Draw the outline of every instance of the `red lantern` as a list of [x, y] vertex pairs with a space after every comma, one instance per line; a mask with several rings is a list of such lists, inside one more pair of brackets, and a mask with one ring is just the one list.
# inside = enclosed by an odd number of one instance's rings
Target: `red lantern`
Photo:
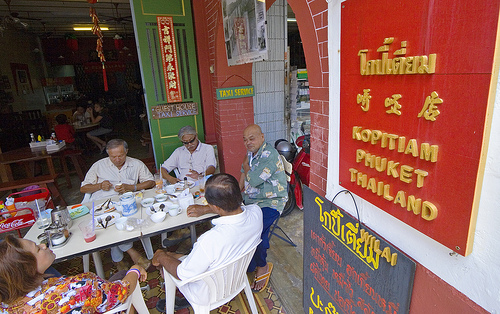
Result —
[[121, 38], [115, 38], [114, 40], [114, 44], [115, 48], [119, 51], [123, 49], [124, 45], [123, 39]]
[[79, 51], [78, 50], [78, 43], [77, 39], [72, 38], [68, 38], [67, 40], [66, 38], [66, 43], [68, 48], [73, 52]]

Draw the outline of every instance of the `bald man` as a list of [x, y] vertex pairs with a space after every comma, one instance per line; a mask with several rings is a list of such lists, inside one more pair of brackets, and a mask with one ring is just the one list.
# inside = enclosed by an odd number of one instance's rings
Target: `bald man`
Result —
[[256, 204], [261, 208], [263, 215], [263, 231], [261, 237], [262, 241], [259, 245], [249, 266], [248, 272], [256, 271], [255, 278], [251, 288], [255, 291], [261, 291], [266, 288], [272, 269], [272, 263], [267, 263], [267, 250], [269, 247], [269, 236], [270, 228], [274, 222], [280, 215], [287, 200], [287, 180], [283, 164], [276, 149], [270, 144], [265, 142], [265, 138], [259, 125], [253, 124], [245, 128], [243, 135], [244, 144], [247, 150], [247, 154], [242, 164], [241, 170], [240, 185], [242, 192], [245, 205]]

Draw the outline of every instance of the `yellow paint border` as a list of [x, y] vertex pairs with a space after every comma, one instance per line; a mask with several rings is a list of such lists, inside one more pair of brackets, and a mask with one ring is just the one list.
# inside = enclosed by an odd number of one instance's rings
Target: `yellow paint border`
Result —
[[483, 138], [479, 162], [473, 201], [469, 229], [464, 256], [469, 255], [472, 251], [476, 227], [478, 209], [481, 197], [481, 192], [483, 183], [485, 166], [487, 159], [487, 155], [489, 144], [491, 127], [497, 87], [499, 73], [500, 53], [500, 13], [497, 23], [497, 30], [494, 56], [493, 58], [492, 73], [490, 81], [489, 94], [484, 127], [483, 132]]
[[[156, 119], [157, 121], [158, 130], [159, 130], [160, 139], [163, 139], [177, 137], [177, 135], [173, 135], [163, 136], [161, 135], [163, 134], [161, 129], [160, 120], [165, 120], [163, 119]], [[198, 114], [199, 115], [194, 115], [190, 117], [194, 117], [194, 119], [195, 129], [197, 133], [199, 132], [198, 128], [197, 117], [200, 115]], [[174, 119], [172, 118], [165, 118], [168, 119]], [[165, 133], [167, 133], [166, 131]]]
[[[151, 15], [155, 16], [160, 15], [164, 15], [166, 14], [152, 13], [145, 13], [143, 4], [143, 0], [140, 0], [142, 15]], [[182, 16], [182, 17], [186, 16], [185, 11], [185, 7], [184, 0], [181, 1], [182, 5], [182, 15], [172, 14], [167, 14], [165, 15], [172, 16]]]

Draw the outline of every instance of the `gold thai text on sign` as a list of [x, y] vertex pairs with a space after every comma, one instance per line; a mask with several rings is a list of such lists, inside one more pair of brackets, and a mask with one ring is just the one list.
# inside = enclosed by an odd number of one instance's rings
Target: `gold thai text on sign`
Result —
[[361, 75], [389, 75], [418, 74], [431, 74], [435, 73], [436, 61], [436, 54], [432, 54], [419, 56], [406, 56], [407, 41], [401, 41], [400, 46], [402, 47], [394, 52], [394, 58], [390, 60], [388, 51], [390, 46], [394, 41], [394, 37], [389, 37], [384, 39], [383, 45], [378, 48], [377, 51], [382, 53], [382, 59], [367, 60], [367, 55], [368, 49], [363, 49], [359, 50], [358, 55], [360, 59], [360, 71]]
[[172, 17], [164, 16], [157, 16], [158, 30], [159, 34], [164, 76], [167, 95], [167, 100], [169, 103], [182, 101], [179, 75], [177, 59], [176, 48]]
[[152, 107], [152, 116], [151, 114], [152, 119], [158, 119], [178, 117], [194, 115], [198, 115], [198, 104], [194, 102], [187, 102], [185, 103], [180, 103], [160, 105]]

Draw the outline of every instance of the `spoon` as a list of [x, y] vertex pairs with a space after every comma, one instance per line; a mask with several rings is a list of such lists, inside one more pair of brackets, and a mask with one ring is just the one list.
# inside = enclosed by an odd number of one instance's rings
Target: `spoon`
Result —
[[171, 194], [166, 193], [164, 194], [174, 198], [178, 198], [176, 197], [178, 196]]
[[156, 209], [155, 211], [154, 206], [150, 206], [150, 210], [151, 212], [156, 213]]
[[160, 204], [159, 209], [160, 207], [160, 209], [162, 212], [165, 207], [165, 205], [164, 204]]
[[100, 225], [104, 228], [105, 228], [103, 223], [102, 218], [98, 217], [97, 220]]
[[106, 224], [104, 227], [106, 229], [108, 225], [109, 221], [111, 221], [113, 217], [110, 215], [105, 218]]

